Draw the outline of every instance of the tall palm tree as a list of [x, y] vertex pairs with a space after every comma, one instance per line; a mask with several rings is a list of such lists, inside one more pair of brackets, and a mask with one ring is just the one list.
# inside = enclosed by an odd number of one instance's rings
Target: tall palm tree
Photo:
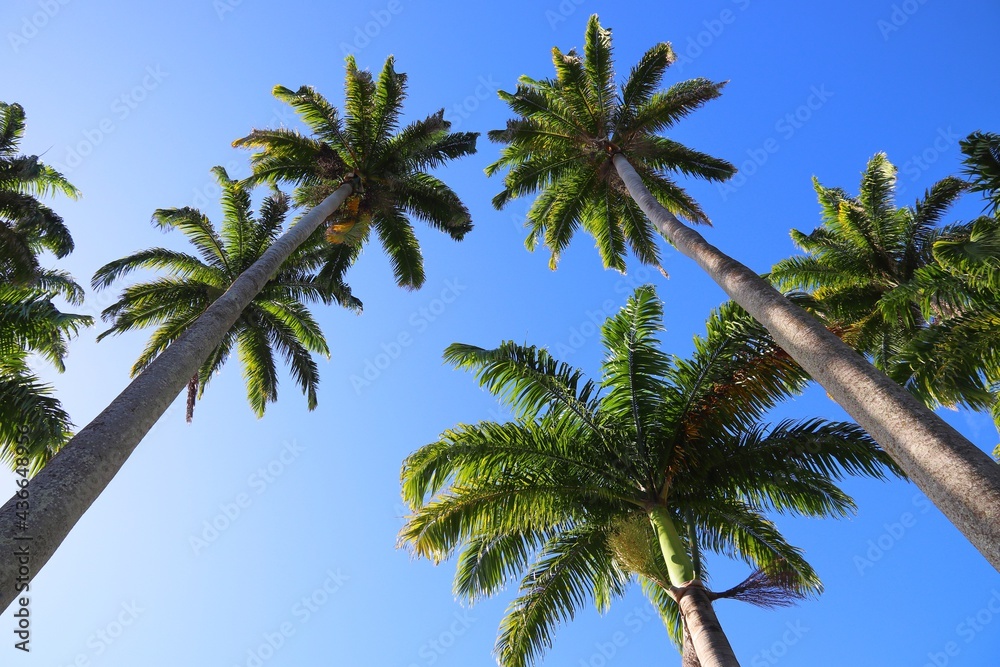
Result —
[[[223, 167], [212, 169], [222, 191], [223, 222], [219, 232], [202, 212], [191, 208], [158, 209], [152, 219], [162, 230], [179, 229], [197, 250], [197, 255], [157, 248], [141, 251], [102, 266], [91, 280], [95, 289], [105, 288], [136, 269], [165, 269], [172, 275], [131, 285], [122, 291], [120, 299], [102, 312], [104, 319], [112, 322], [112, 327], [98, 336], [98, 340], [133, 329], [156, 326], [155, 332], [130, 372], [134, 378], [187, 329], [245, 271], [257, 261], [280, 234], [289, 206], [288, 198], [279, 191], [263, 200], [258, 218], [252, 215], [250, 189], [230, 179]], [[318, 369], [310, 353], [330, 355], [324, 335], [303, 302], [317, 299], [359, 310], [362, 306], [339, 276], [321, 283], [312, 274], [325, 244], [321, 231], [295, 251], [244, 310], [215, 350], [188, 383], [187, 422], [191, 422], [196, 401], [235, 348], [243, 364], [249, 402], [257, 417], [263, 416], [266, 404], [277, 400], [278, 379], [274, 353], [276, 349], [284, 357], [313, 410], [317, 403]]]
[[[36, 376], [28, 364], [29, 355], [37, 355], [52, 364], [59, 372], [63, 371], [68, 342], [81, 328], [92, 325], [91, 317], [60, 312], [52, 302], [53, 293], [35, 288], [2, 283], [0, 287], [0, 460], [16, 468], [26, 468], [33, 475], [67, 442], [72, 424], [68, 415], [51, 393], [51, 389]], [[82, 297], [81, 289], [78, 294], [68, 295]]]
[[[82, 515], [112, 479], [138, 443], [218, 347], [240, 315], [294, 251], [322, 227], [353, 194], [361, 210], [372, 210], [372, 225], [390, 215], [394, 222], [378, 225], [379, 235], [391, 250], [401, 248], [395, 263], [419, 259], [419, 249], [401, 220], [410, 214], [439, 226], [444, 222], [455, 237], [470, 228], [469, 213], [452, 191], [424, 170], [475, 151], [476, 134], [452, 133], [441, 112], [397, 130], [405, 89], [405, 77], [397, 73], [390, 58], [376, 84], [368, 72], [357, 70], [353, 60], [348, 60], [345, 118], [308, 87], [284, 98], [291, 102], [307, 124], [319, 123], [331, 131], [312, 142], [296, 140], [296, 133], [253, 133], [247, 144], [271, 135], [276, 138], [255, 162], [260, 169], [269, 163], [268, 154], [285, 167], [284, 174], [302, 180], [301, 198], [321, 190], [330, 193], [276, 241], [184, 333], [166, 348], [100, 415], [72, 439], [32, 482], [32, 576], [41, 568]], [[361, 232], [369, 223], [360, 219], [359, 234], [327, 251], [317, 278], [322, 281], [341, 274], [357, 255], [367, 235]], [[16, 547], [16, 497], [0, 508], [0, 549], [12, 553]], [[0, 607], [6, 608], [14, 598], [18, 573], [16, 559], [0, 559]], [[404, 277], [415, 285], [419, 284], [419, 264], [396, 265], [397, 282]], [[398, 196], [396, 207], [361, 208], [364, 202], [382, 201], [388, 190]], [[384, 161], [355, 161], [353, 155], [384, 155]], [[391, 172], [366, 173], [363, 168], [382, 165]], [[295, 154], [296, 147], [315, 146], [314, 152]], [[344, 227], [332, 229], [335, 236]], [[290, 140], [281, 145], [280, 136]]]
[[785, 421], [771, 427], [760, 421], [765, 412], [806, 382], [805, 374], [740, 308], [729, 305], [714, 314], [691, 359], [671, 358], [658, 348], [663, 309], [651, 287], [639, 288], [622, 310], [601, 327], [606, 352], [600, 386], [542, 350], [506, 342], [493, 351], [454, 343], [444, 356], [456, 366], [474, 371], [483, 386], [514, 409], [514, 421], [456, 425], [406, 459], [402, 472], [403, 497], [413, 511], [401, 533], [401, 543], [438, 562], [459, 552], [454, 591], [471, 601], [497, 593], [517, 572], [524, 572], [518, 596], [507, 609], [495, 650], [502, 666], [528, 666], [552, 640], [553, 627], [572, 617], [589, 596], [602, 611], [637, 577], [679, 643], [681, 615], [702, 666], [738, 664], [712, 608], [701, 552], [711, 551], [743, 559], [758, 571], [756, 582], [801, 593], [818, 590], [818, 579], [798, 549], [788, 544], [764, 513], [771, 510], [813, 516], [842, 516], [853, 508], [852, 501], [834, 482], [846, 473], [882, 477], [894, 464], [858, 426], [821, 420]]
[[721, 86], [702, 80], [686, 81], [660, 93], [659, 84], [676, 55], [668, 44], [658, 44], [645, 53], [620, 88], [616, 88], [610, 34], [593, 15], [587, 25], [583, 53], [552, 51], [557, 77], [548, 81], [522, 77], [515, 93], [500, 93], [517, 117], [489, 137], [506, 145], [499, 160], [486, 170], [493, 175], [505, 167], [504, 190], [493, 201], [498, 208], [516, 197], [539, 193], [528, 214], [529, 246], [542, 240], [557, 257], [580, 225], [594, 235], [606, 265], [623, 267], [627, 246], [645, 264], [658, 264], [652, 241], [657, 230], [685, 255], [696, 261], [725, 292], [767, 328], [774, 339], [888, 452], [924, 492], [996, 568], [1000, 570], [1000, 471], [987, 455], [850, 348], [814, 318], [796, 306], [755, 273], [707, 242], [701, 234], [680, 222], [678, 214], [693, 222], [705, 221], [701, 210], [668, 176], [672, 172], [722, 179], [732, 171], [728, 164], [686, 148], [658, 134], [717, 95]]
[[0, 277], [6, 282], [29, 282], [39, 270], [38, 253], [47, 249], [60, 258], [70, 253], [74, 246], [70, 232], [59, 215], [39, 201], [36, 197], [61, 192], [76, 200], [80, 193], [55, 169], [40, 162], [37, 157], [17, 154], [25, 129], [25, 114], [21, 105], [0, 102]]

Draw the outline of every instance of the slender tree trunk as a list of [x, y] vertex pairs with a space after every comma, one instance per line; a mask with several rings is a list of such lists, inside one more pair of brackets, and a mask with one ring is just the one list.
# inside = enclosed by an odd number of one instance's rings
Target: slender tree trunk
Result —
[[660, 231], [685, 255], [697, 262], [725, 292], [768, 330], [776, 342], [818, 382], [849, 415], [877, 441], [915, 483], [996, 569], [1000, 570], [1000, 468], [986, 454], [840, 340], [807, 312], [791, 303], [762, 278], [706, 242], [702, 235], [682, 224], [653, 197], [625, 157], [618, 153], [613, 159], [618, 172], [635, 201]]
[[16, 502], [25, 500], [16, 495], [0, 509], [0, 609], [5, 609], [16, 597], [25, 595], [23, 585], [41, 569], [85, 512], [118, 472], [136, 446], [183, 389], [248, 305], [286, 260], [343, 202], [354, 191], [352, 183], [345, 183], [285, 233], [210, 306], [186, 332], [169, 346], [101, 413], [74, 437], [30, 482], [27, 488], [28, 514], [20, 517]]
[[699, 580], [694, 580], [681, 587], [675, 587], [673, 592], [684, 618], [685, 632], [690, 635], [698, 663], [704, 667], [738, 666], [739, 664], [717, 617], [707, 591]]
[[694, 567], [677, 533], [676, 528], [666, 507], [658, 506], [649, 510], [649, 517], [657, 536], [673, 587], [671, 591], [680, 608], [684, 622], [686, 639], [689, 634], [698, 661], [702, 667], [739, 667], [739, 663], [715, 613], [710, 598], [702, 584], [694, 575]]

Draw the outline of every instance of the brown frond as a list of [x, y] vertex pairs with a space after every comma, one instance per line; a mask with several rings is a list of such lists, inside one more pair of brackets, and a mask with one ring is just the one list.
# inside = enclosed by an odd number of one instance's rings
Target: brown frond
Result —
[[198, 376], [196, 373], [189, 381], [187, 387], [186, 420], [187, 423], [191, 423], [193, 419], [194, 408], [197, 396], [197, 392], [199, 384]]
[[806, 599], [807, 595], [802, 590], [797, 577], [793, 571], [786, 569], [780, 569], [769, 572], [764, 570], [757, 570], [738, 585], [726, 591], [708, 593], [712, 599], [734, 599], [743, 601], [765, 609], [794, 606], [798, 601]]

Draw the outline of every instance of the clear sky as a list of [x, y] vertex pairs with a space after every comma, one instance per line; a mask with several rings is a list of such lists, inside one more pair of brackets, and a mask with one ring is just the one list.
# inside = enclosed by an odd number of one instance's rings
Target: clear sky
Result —
[[[730, 187], [688, 183], [715, 223], [707, 238], [760, 272], [794, 251], [788, 229], [810, 230], [820, 221], [810, 176], [855, 193], [865, 161], [880, 150], [899, 166], [904, 204], [959, 166], [957, 139], [976, 129], [1000, 131], [996, 38], [1000, 7], [994, 0], [882, 0], [804, 3], [739, 0], [631, 2], [509, 0], [502, 2], [184, 0], [162, 3], [8, 0], [0, 6], [0, 100], [22, 103], [29, 119], [23, 150], [60, 166], [85, 195], [79, 202], [54, 201], [75, 236], [78, 250], [62, 264], [83, 283], [105, 262], [153, 245], [184, 248], [180, 235], [158, 233], [148, 222], [154, 208], [198, 205], [216, 221], [220, 215], [209, 168], [221, 163], [236, 177], [248, 174], [246, 155], [229, 146], [253, 127], [298, 126], [293, 115], [269, 95], [272, 86], [310, 84], [340, 104], [345, 50], [355, 52], [361, 66], [378, 70], [389, 53], [409, 76], [408, 119], [444, 108], [457, 129], [483, 132], [503, 125], [508, 113], [492, 91], [513, 88], [517, 75], [550, 76], [549, 48], [581, 46], [586, 17], [595, 11], [613, 32], [619, 70], [624, 73], [651, 44], [671, 40], [680, 56], [666, 83], [698, 76], [731, 81], [721, 98], [682, 122], [670, 136], [742, 167]], [[627, 276], [602, 270], [592, 242], [580, 235], [553, 273], [543, 252], [525, 252], [522, 202], [499, 214], [488, 203], [501, 186], [482, 172], [498, 149], [482, 138], [479, 153], [442, 172], [472, 210], [476, 229], [459, 245], [426, 228], [418, 230], [426, 258], [427, 285], [417, 293], [397, 289], [384, 256], [372, 246], [348, 276], [366, 311], [359, 317], [335, 308], [314, 308], [334, 354], [321, 362], [320, 407], [312, 413], [287, 377], [278, 403], [258, 422], [247, 405], [236, 358], [211, 384], [190, 425], [184, 423], [182, 399], [158, 424], [33, 583], [31, 654], [15, 651], [11, 611], [0, 617], [0, 664], [57, 667], [371, 665], [402, 667], [489, 666], [498, 623], [513, 591], [469, 610], [456, 603], [449, 589], [454, 566], [417, 561], [393, 547], [401, 521], [398, 480], [401, 459], [454, 423], [496, 417], [496, 406], [469, 376], [441, 364], [441, 351], [454, 340], [491, 347], [506, 338], [547, 346], [563, 358], [596, 374], [601, 352], [590, 321], [620, 307], [633, 286], [652, 281], [665, 302], [667, 351], [684, 355], [722, 294], [691, 262], [668, 250], [669, 281], [633, 266]], [[802, 547], [826, 584], [825, 594], [791, 609], [767, 612], [725, 600], [716, 609], [743, 665], [994, 666], [1000, 654], [1000, 577], [908, 482], [851, 481], [846, 486], [858, 501], [858, 516], [841, 522], [778, 518], [791, 541]], [[561, 630], [543, 664], [564, 667], [680, 663], [637, 589], [602, 617], [589, 608]], [[141, 332], [94, 343], [95, 327], [74, 342], [65, 375], [43, 370], [78, 425], [83, 426], [121, 390], [147, 335]], [[993, 449], [998, 434], [985, 416], [946, 411], [943, 416], [984, 449]], [[812, 389], [774, 415], [844, 417], [821, 390]], [[747, 575], [746, 567], [712, 557], [714, 584], [726, 589]], [[90, 295], [82, 311], [96, 314], [114, 299], [111, 291]], [[980, 202], [970, 197], [954, 210], [955, 220], [979, 213]], [[0, 492], [13, 492], [13, 476], [0, 472]]]

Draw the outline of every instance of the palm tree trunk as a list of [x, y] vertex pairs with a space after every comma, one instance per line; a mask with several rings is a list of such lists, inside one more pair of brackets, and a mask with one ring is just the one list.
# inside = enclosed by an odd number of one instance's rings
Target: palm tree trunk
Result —
[[704, 667], [738, 666], [739, 664], [717, 617], [707, 591], [699, 580], [693, 580], [682, 587], [676, 588], [673, 592], [684, 618], [685, 632], [689, 634], [697, 662]]
[[672, 585], [671, 593], [679, 605], [684, 620], [685, 634], [689, 634], [698, 662], [704, 667], [739, 667], [739, 663], [715, 613], [710, 599], [703, 585], [694, 575], [694, 567], [678, 535], [668, 510], [659, 505], [649, 510], [649, 517], [657, 536]]
[[696, 655], [691, 635], [688, 631], [686, 625], [684, 626], [683, 633], [682, 662], [680, 667], [702, 667]]
[[825, 328], [820, 322], [786, 299], [765, 280], [705, 241], [700, 234], [684, 225], [654, 198], [625, 157], [619, 152], [612, 161], [634, 200], [668, 240], [683, 254], [697, 262], [729, 296], [768, 330], [776, 342], [797, 362], [876, 440], [925, 494], [972, 543], [996, 569], [1000, 571], [1000, 468], [982, 451]]
[[[23, 588], [18, 586], [37, 574], [85, 512], [118, 472], [136, 446], [183, 389], [248, 305], [286, 260], [344, 201], [354, 191], [354, 183], [347, 182], [308, 213], [284, 234], [211, 305], [186, 332], [169, 346], [101, 413], [74, 437], [30, 482], [28, 489], [29, 512], [26, 518], [17, 516], [16, 502], [23, 499], [15, 495], [0, 511], [0, 609], [5, 609]], [[19, 573], [19, 563], [13, 554], [24, 554], [28, 548], [28, 566]]]

